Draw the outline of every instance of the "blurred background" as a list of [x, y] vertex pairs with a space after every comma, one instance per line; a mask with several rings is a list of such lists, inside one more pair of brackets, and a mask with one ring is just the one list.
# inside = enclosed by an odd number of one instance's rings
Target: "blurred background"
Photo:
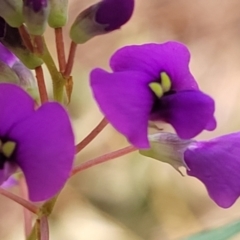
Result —
[[[221, 209], [209, 198], [205, 188], [202, 183], [195, 179], [187, 176], [183, 177], [170, 166], [152, 159], [141, 156], [136, 152], [128, 155], [94, 167], [75, 176], [68, 182], [61, 195], [50, 220], [51, 240], [177, 240], [200, 231], [220, 226], [240, 218], [240, 200], [229, 209]], [[78, 48], [73, 74], [74, 78], [74, 87], [72, 101], [69, 108], [76, 134], [76, 143], [84, 138], [101, 119], [102, 115], [93, 99], [89, 85], [89, 72], [96, 67], [109, 68], [108, 64], [109, 58], [116, 49], [125, 45], [176, 40], [185, 43], [191, 51], [191, 71], [198, 81], [201, 89], [213, 97], [216, 102], [216, 116], [218, 123], [218, 128], [213, 132], [203, 132], [197, 139], [206, 139], [240, 130], [240, 0], [213, 0], [209, 1], [195, 0], [136, 0], [136, 5], [133, 17], [120, 31], [115, 31], [107, 35], [97, 37]], [[0, 195], [0, 240], [24, 240], [22, 208]], [[104, 130], [94, 141], [77, 156], [76, 164], [128, 145], [127, 141], [109, 125]], [[68, 37], [68, 31], [77, 14], [83, 9], [96, 2], [89, 0], [70, 0], [69, 13], [69, 24], [64, 28], [67, 51], [71, 42]], [[53, 31], [49, 28], [46, 33], [47, 45], [56, 57]], [[239, 235], [234, 240], [240, 239]], [[49, 81], [49, 90], [51, 85]]]

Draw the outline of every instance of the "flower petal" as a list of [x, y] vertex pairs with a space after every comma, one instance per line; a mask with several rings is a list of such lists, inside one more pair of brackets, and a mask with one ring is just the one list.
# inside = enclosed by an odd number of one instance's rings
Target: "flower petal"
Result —
[[9, 134], [12, 139], [17, 142], [16, 157], [15, 161], [20, 167], [24, 173], [28, 186], [30, 199], [33, 201], [40, 201], [45, 200], [55, 195], [64, 185], [69, 176], [72, 167], [75, 151], [73, 131], [72, 130], [68, 115], [62, 106], [57, 103], [46, 103], [36, 111], [33, 115], [16, 125]]
[[149, 144], [147, 136], [148, 122], [149, 114], [150, 114], [154, 99], [152, 94], [148, 86], [148, 76], [143, 73], [135, 72], [131, 71], [127, 72], [109, 73], [100, 69], [96, 69], [91, 72], [91, 85], [94, 96], [101, 110], [111, 124], [121, 133], [127, 137], [128, 141], [138, 148], [149, 148]]
[[209, 121], [212, 127], [214, 120], [213, 114], [215, 109], [213, 99], [203, 93], [199, 91], [189, 91], [184, 91], [162, 97], [159, 101], [154, 108], [152, 113], [151, 120], [162, 120], [172, 125], [180, 138], [187, 139], [193, 138], [205, 129], [209, 130]]
[[198, 86], [196, 82], [190, 72], [189, 69], [190, 54], [188, 50], [183, 44], [176, 42], [168, 42], [163, 44], [152, 43], [148, 44], [140, 45], [127, 46], [122, 48], [115, 52], [110, 61], [110, 65], [114, 72], [125, 71], [139, 71], [144, 72], [150, 76], [149, 78], [153, 81], [160, 79], [160, 72], [166, 72], [169, 76], [172, 82], [172, 89], [176, 91], [192, 89], [198, 89]]
[[2, 61], [11, 67], [12, 67], [13, 64], [17, 61], [18, 61], [18, 60], [15, 55], [13, 55], [1, 42], [0, 44], [0, 60]]
[[2, 83], [0, 85], [0, 136], [3, 137], [7, 134], [10, 129], [17, 123], [30, 115], [34, 112], [34, 102], [33, 100], [25, 91], [18, 87], [12, 84]]
[[205, 142], [200, 142], [187, 149], [184, 154], [184, 159], [190, 170], [187, 172], [189, 176], [197, 177], [206, 187], [211, 198], [220, 206], [224, 208], [230, 207], [237, 199], [240, 195], [240, 132], [236, 133], [230, 134]]

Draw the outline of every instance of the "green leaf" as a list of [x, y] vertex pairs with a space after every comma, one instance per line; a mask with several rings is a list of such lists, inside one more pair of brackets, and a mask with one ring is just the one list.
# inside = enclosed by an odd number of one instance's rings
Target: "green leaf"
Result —
[[233, 223], [232, 223], [218, 228], [207, 231], [201, 232], [195, 235], [188, 237], [182, 240], [230, 240], [230, 238], [240, 233], [240, 221], [238, 221]]

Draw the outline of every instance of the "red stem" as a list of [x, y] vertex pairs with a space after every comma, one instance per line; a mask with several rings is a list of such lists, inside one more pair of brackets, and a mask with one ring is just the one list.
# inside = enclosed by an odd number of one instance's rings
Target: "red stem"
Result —
[[71, 176], [75, 175], [75, 174], [92, 167], [97, 165], [108, 161], [114, 159], [132, 152], [138, 150], [133, 146], [129, 146], [118, 150], [101, 156], [88, 161], [81, 164], [75, 167], [74, 168], [71, 173]]
[[75, 55], [77, 47], [77, 44], [72, 41], [71, 43], [68, 59], [65, 70], [63, 74], [66, 79], [71, 75], [72, 70], [74, 62]]
[[24, 44], [26, 48], [28, 48], [32, 53], [33, 51], [33, 47], [30, 36], [27, 31], [24, 25], [21, 25], [18, 29]]
[[81, 151], [84, 148], [99, 134], [105, 127], [108, 123], [109, 122], [105, 119], [107, 118], [103, 118], [99, 124], [90, 132], [91, 133], [87, 135], [81, 142], [76, 145], [76, 151], [77, 153]]
[[39, 66], [35, 68], [35, 70], [37, 81], [40, 97], [41, 103], [47, 102], [48, 100], [47, 90], [46, 87], [44, 77], [43, 70], [41, 66]]
[[65, 71], [66, 65], [66, 60], [65, 55], [64, 44], [62, 28], [55, 28], [55, 39], [57, 51], [59, 67], [60, 72], [63, 73]]

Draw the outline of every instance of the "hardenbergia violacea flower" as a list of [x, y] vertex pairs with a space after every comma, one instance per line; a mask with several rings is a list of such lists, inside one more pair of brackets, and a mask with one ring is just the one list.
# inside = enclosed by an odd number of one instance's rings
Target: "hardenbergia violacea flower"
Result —
[[213, 99], [200, 91], [196, 82], [190, 72], [188, 67], [190, 56], [187, 48], [182, 44], [175, 42], [168, 42], [163, 44], [147, 44], [136, 46], [130, 46], [124, 47], [116, 52], [111, 58], [110, 63], [113, 73], [100, 69], [94, 69], [91, 73], [91, 85], [94, 96], [99, 106], [103, 113], [112, 125], [120, 132], [127, 137], [130, 143], [139, 148], [148, 148], [149, 146], [147, 135], [149, 121], [163, 121], [171, 124], [181, 138], [186, 139], [192, 138], [205, 129], [212, 130], [217, 126], [213, 116], [215, 107]]
[[168, 163], [178, 170], [181, 167], [185, 167], [188, 175], [196, 178], [203, 182], [206, 187], [211, 198], [220, 206], [224, 208], [227, 208], [233, 205], [240, 195], [240, 160], [239, 156], [240, 150], [240, 132], [233, 133], [215, 138], [208, 141], [184, 140], [180, 139], [177, 135], [170, 133], [166, 133], [157, 133], [149, 136], [149, 139], [151, 147], [149, 150], [140, 150], [140, 153], [146, 156]]
[[40, 201], [45, 200], [55, 195], [64, 185], [69, 176], [72, 167], [75, 151], [73, 131], [67, 114], [65, 110], [60, 104], [52, 102], [46, 103], [37, 109], [35, 109], [35, 104], [33, 99], [23, 90], [15, 85], [2, 83], [0, 86], [0, 111], [1, 115], [0, 122], [0, 183], [2, 183], [20, 167], [24, 174], [27, 182], [29, 192], [29, 196], [32, 201]]

